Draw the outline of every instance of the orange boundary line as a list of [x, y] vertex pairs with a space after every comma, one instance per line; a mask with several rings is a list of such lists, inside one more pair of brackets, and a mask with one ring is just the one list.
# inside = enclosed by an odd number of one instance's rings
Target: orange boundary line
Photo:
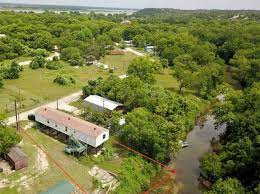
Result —
[[77, 184], [77, 181], [71, 176], [66, 171], [52, 156], [47, 153], [41, 145], [37, 143], [31, 135], [25, 130], [21, 128], [20, 128], [23, 132], [37, 147], [42, 150], [53, 163], [61, 170], [66, 177], [70, 179], [70, 181], [84, 193], [87, 194], [87, 190], [86, 192], [78, 182]]
[[143, 193], [143, 194], [147, 194], [151, 191], [157, 189], [163, 185], [164, 183], [170, 179], [171, 179], [171, 176], [176, 173], [175, 169], [172, 168], [160, 162], [145, 155], [125, 145], [118, 142], [119, 141], [115, 141], [114, 140], [115, 144], [117, 144], [130, 151], [136, 154], [153, 162], [160, 165], [162, 167], [170, 172], [170, 173], [172, 173], [167, 176], [163, 178], [163, 180], [153, 186], [148, 190], [144, 192]]
[[158, 164], [165, 169], [166, 169], [172, 173], [174, 174], [176, 173], [175, 169], [172, 168], [160, 162], [145, 155], [125, 145], [120, 143], [117, 141], [115, 141], [115, 143], [127, 149], [127, 150], [131, 150], [130, 151], [135, 153], [141, 156], [142, 157], [147, 159], [157, 164]]

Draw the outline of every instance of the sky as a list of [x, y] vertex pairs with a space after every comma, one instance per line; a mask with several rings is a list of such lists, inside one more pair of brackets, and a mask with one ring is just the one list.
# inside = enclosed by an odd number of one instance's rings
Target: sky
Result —
[[260, 0], [54, 0], [56, 1], [50, 0], [0, 0], [0, 2], [6, 3], [18, 3], [45, 4], [68, 5], [81, 5], [85, 6], [106, 7], [131, 8], [165, 8], [188, 9], [249, 9], [260, 10]]

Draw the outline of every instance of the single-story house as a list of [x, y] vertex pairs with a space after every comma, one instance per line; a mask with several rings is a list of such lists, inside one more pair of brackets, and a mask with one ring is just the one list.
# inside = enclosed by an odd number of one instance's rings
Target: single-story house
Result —
[[87, 107], [93, 109], [93, 110], [102, 112], [106, 110], [112, 111], [116, 110], [120, 110], [123, 109], [123, 104], [113, 101], [110, 100], [100, 96], [96, 95], [91, 95], [84, 99], [84, 101]]
[[6, 158], [10, 165], [12, 169], [17, 170], [19, 170], [28, 166], [28, 158], [26, 154], [18, 147], [12, 147], [6, 156]]
[[35, 121], [40, 123], [53, 129], [68, 136], [72, 136], [79, 141], [96, 148], [103, 144], [103, 143], [109, 139], [109, 130], [95, 124], [86, 121], [55, 109], [47, 107], [42, 107], [36, 111], [35, 114]]
[[132, 46], [133, 45], [133, 41], [131, 40], [125, 40], [124, 43], [128, 46]]

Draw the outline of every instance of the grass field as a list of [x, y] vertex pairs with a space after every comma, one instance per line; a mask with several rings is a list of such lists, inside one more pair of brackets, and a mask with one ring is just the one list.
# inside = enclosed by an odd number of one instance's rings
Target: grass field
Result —
[[102, 63], [109, 65], [110, 68], [114, 67], [118, 69], [117, 70], [116, 72], [122, 74], [126, 72], [128, 67], [128, 66], [132, 60], [136, 58], [137, 56], [131, 53], [127, 53], [124, 55], [107, 55], [103, 58], [101, 60]]
[[[64, 68], [60, 70], [55, 70], [41, 69], [33, 70], [26, 66], [21, 74], [21, 78], [14, 80], [5, 80], [4, 88], [0, 89], [0, 113], [7, 111], [8, 114], [13, 114], [14, 104], [14, 99], [21, 99], [21, 103], [23, 106], [22, 110], [26, 110], [67, 95], [76, 91], [80, 90], [82, 86], [86, 85], [88, 80], [96, 78], [100, 76], [109, 76], [108, 70], [101, 69], [94, 66], [89, 66], [76, 68], [64, 63]], [[115, 75], [120, 75], [125, 73], [127, 67], [131, 60], [136, 57], [130, 53], [123, 56], [115, 56], [109, 55], [105, 57], [101, 61], [111, 66], [118, 68], [114, 72]], [[52, 82], [58, 74], [68, 74], [75, 78], [77, 84], [69, 86], [61, 86]]]

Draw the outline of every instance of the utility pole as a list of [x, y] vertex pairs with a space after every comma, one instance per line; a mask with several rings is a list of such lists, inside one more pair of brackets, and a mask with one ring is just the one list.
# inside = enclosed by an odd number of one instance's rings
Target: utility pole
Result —
[[57, 107], [57, 110], [59, 110], [59, 103], [57, 98], [57, 105], [56, 103]]
[[16, 128], [18, 132], [19, 130], [19, 118], [17, 106], [17, 101], [15, 98], [15, 109], [16, 123]]

